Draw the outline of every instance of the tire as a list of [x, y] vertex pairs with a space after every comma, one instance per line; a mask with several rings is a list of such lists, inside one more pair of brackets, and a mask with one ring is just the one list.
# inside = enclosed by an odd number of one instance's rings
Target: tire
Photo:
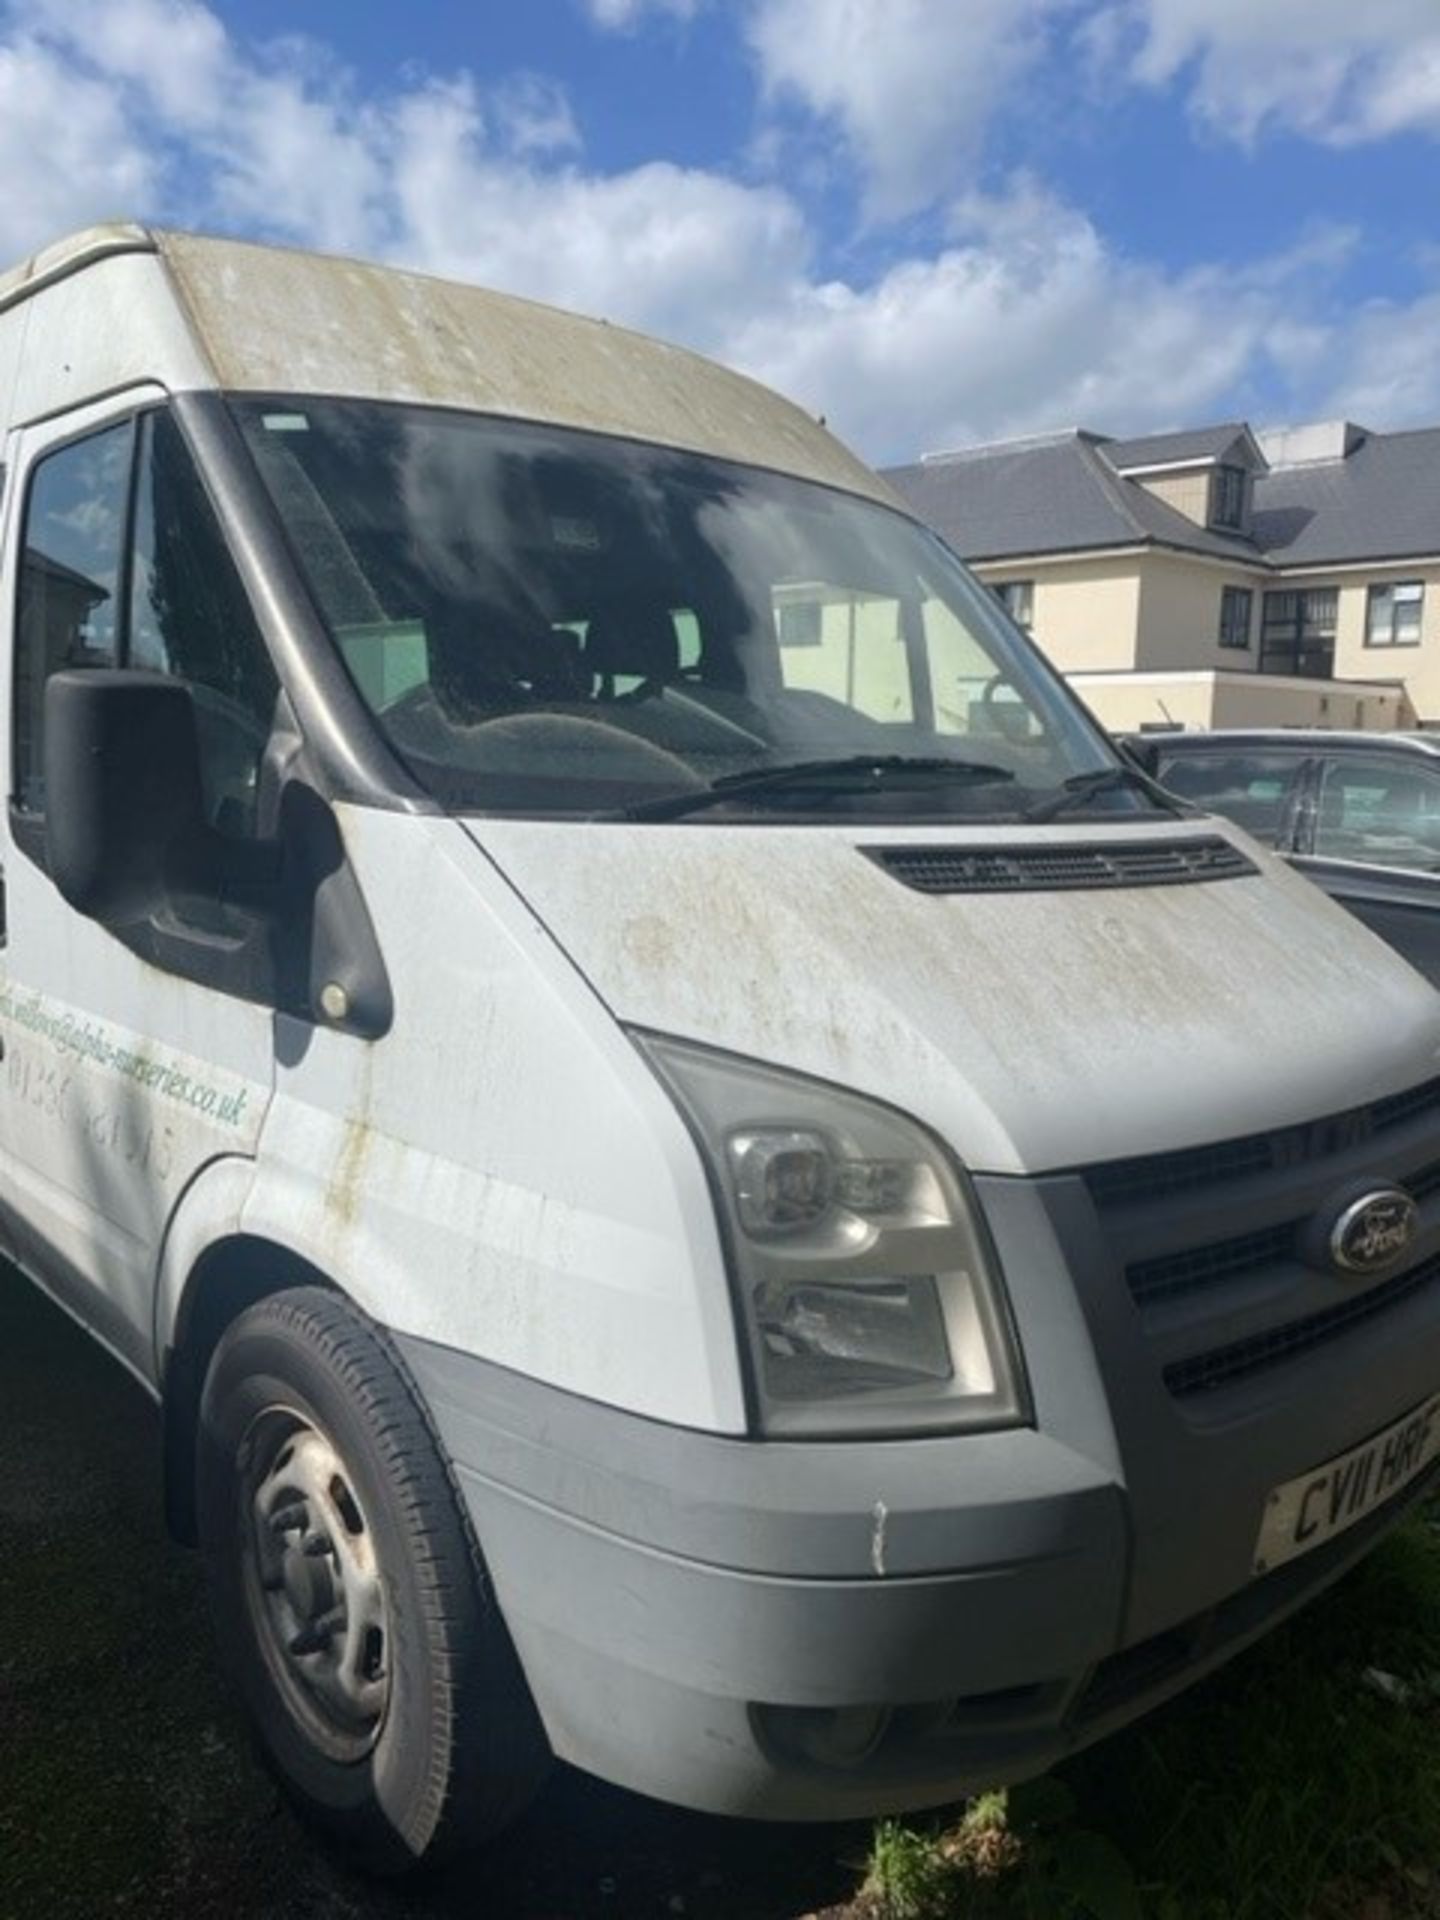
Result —
[[491, 1839], [529, 1805], [550, 1762], [547, 1745], [453, 1479], [416, 1393], [378, 1329], [345, 1300], [320, 1288], [300, 1288], [266, 1298], [237, 1316], [216, 1346], [202, 1394], [196, 1460], [199, 1531], [222, 1660], [250, 1715], [264, 1757], [304, 1816], [362, 1866], [391, 1874], [433, 1864]]

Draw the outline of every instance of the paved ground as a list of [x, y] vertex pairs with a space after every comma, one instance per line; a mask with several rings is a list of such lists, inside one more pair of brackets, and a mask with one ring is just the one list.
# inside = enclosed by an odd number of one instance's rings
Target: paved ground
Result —
[[296, 1826], [253, 1759], [212, 1667], [206, 1617], [195, 1558], [167, 1541], [159, 1505], [158, 1422], [147, 1398], [119, 1369], [9, 1268], [0, 1264], [0, 1920], [203, 1919], [328, 1920], [363, 1914], [390, 1920], [440, 1920], [482, 1912], [499, 1920], [631, 1920], [681, 1913], [703, 1920], [789, 1920], [847, 1897], [864, 1833], [743, 1826], [677, 1813], [562, 1772], [524, 1825], [481, 1861], [420, 1894], [371, 1889], [339, 1871]]

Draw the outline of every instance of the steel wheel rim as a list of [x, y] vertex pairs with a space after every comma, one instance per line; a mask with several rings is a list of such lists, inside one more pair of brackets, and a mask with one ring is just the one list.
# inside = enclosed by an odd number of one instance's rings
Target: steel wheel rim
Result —
[[333, 1441], [309, 1416], [291, 1408], [271, 1408], [253, 1420], [239, 1451], [240, 1513], [246, 1600], [257, 1644], [292, 1715], [315, 1745], [337, 1761], [359, 1760], [374, 1746], [385, 1720], [390, 1694], [390, 1630], [383, 1581], [373, 1534], [353, 1476]]

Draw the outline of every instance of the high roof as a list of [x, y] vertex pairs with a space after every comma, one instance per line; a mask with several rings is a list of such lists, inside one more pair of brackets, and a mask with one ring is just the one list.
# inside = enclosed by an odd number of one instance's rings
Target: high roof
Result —
[[1440, 427], [1385, 434], [1349, 429], [1344, 457], [1261, 469], [1254, 474], [1252, 524], [1245, 535], [1199, 526], [1116, 467], [1179, 465], [1203, 445], [1228, 451], [1238, 438], [1256, 446], [1248, 428], [1228, 426], [1120, 442], [1079, 430], [1049, 438], [981, 446], [886, 472], [917, 513], [936, 527], [965, 558], [983, 560], [1072, 554], [1138, 545], [1172, 548], [1271, 570], [1440, 556]]
[[[447, 406], [605, 432], [786, 472], [889, 502], [895, 499], [880, 479], [800, 407], [715, 362], [617, 326], [469, 285], [344, 258], [117, 224], [72, 235], [0, 277], [1, 392], [8, 391], [15, 420], [79, 401], [93, 372], [95, 393], [145, 378], [167, 385], [300, 394], [334, 393]], [[47, 307], [46, 321], [21, 332], [6, 316], [34, 301]]]

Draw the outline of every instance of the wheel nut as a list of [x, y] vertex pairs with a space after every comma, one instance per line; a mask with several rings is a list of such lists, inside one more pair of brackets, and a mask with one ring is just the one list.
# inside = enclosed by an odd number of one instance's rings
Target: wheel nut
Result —
[[329, 1557], [332, 1552], [331, 1542], [325, 1534], [312, 1533], [305, 1538], [302, 1548], [303, 1553], [309, 1558], [320, 1558]]

